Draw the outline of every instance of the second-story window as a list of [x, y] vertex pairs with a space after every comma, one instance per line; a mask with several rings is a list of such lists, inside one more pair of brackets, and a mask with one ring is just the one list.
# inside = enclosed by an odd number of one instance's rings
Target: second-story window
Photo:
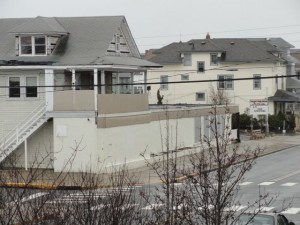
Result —
[[21, 36], [20, 39], [20, 55], [46, 55], [46, 37], [44, 36]]
[[233, 75], [218, 75], [218, 89], [232, 90], [234, 89], [233, 82]]
[[183, 65], [186, 66], [191, 66], [192, 64], [192, 58], [191, 53], [184, 53], [183, 56]]
[[37, 97], [37, 77], [26, 77], [26, 97]]
[[20, 77], [9, 77], [9, 97], [12, 98], [20, 98], [21, 94], [20, 83]]
[[197, 72], [204, 73], [205, 71], [205, 65], [204, 61], [198, 61], [197, 64]]
[[217, 65], [218, 63], [218, 58], [216, 53], [211, 53], [210, 58], [210, 64], [213, 65]]
[[254, 74], [253, 77], [253, 89], [256, 90], [260, 90], [261, 88], [261, 75], [257, 74]]
[[160, 83], [161, 81], [160, 88], [162, 90], [168, 90], [168, 76], [167, 75], [163, 75], [161, 76], [160, 77]]

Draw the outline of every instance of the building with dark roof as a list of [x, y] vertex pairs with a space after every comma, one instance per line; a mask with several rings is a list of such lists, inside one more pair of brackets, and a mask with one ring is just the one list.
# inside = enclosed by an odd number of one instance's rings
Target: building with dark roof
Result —
[[[290, 50], [293, 46], [281, 38], [274, 38], [270, 39], [262, 38], [209, 38], [203, 39], [195, 39], [185, 42], [172, 43], [161, 48], [151, 51], [151, 56], [144, 56], [151, 61], [163, 65], [163, 68], [148, 72], [148, 81], [151, 85], [150, 102], [156, 102], [156, 93], [158, 89], [164, 97], [164, 102], [173, 103], [191, 103], [195, 104], [210, 103], [210, 98], [211, 88], [224, 92], [229, 99], [231, 103], [239, 105], [240, 113], [249, 112], [250, 100], [257, 100], [266, 99], [274, 95], [277, 90], [286, 90], [291, 91], [291, 83], [295, 84], [295, 77], [286, 78], [286, 75], [290, 75], [295, 73], [295, 65], [297, 60], [289, 54]], [[277, 113], [280, 107], [274, 102], [269, 102], [269, 114]]]
[[[99, 167], [126, 164], [133, 167], [144, 164], [144, 158], [139, 154], [147, 148], [148, 152], [145, 156], [150, 159], [153, 155], [163, 156], [164, 151], [160, 142], [162, 136], [166, 135], [160, 126], [166, 121], [165, 115], [168, 110], [169, 118], [175, 121], [184, 129], [178, 130], [173, 125], [170, 132], [178, 133], [182, 148], [177, 154], [183, 154], [189, 150], [199, 147], [199, 123], [204, 120], [204, 116], [209, 114], [210, 106], [188, 105], [174, 106], [167, 110], [163, 107], [149, 107], [147, 94], [143, 94], [138, 90], [136, 95], [133, 89], [133, 74], [146, 74], [149, 68], [161, 68], [159, 64], [142, 59], [124, 16], [106, 16], [104, 17], [62, 17], [48, 18], [44, 17], [11, 19], [0, 19], [0, 166], [11, 166], [28, 168], [32, 167], [47, 168], [57, 171], [75, 171], [98, 172]], [[238, 112], [238, 106], [231, 106], [231, 112]], [[219, 114], [226, 114], [225, 110], [220, 106]], [[169, 142], [176, 143], [177, 138]], [[106, 165], [98, 163], [106, 161]]]

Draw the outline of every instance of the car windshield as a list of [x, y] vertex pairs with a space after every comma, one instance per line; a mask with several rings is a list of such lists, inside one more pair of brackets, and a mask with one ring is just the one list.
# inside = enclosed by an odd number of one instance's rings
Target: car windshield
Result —
[[275, 225], [274, 217], [269, 215], [255, 215], [253, 218], [253, 215], [249, 214], [244, 214], [240, 216], [238, 220], [235, 224], [236, 225], [247, 225], [245, 224], [254, 225]]

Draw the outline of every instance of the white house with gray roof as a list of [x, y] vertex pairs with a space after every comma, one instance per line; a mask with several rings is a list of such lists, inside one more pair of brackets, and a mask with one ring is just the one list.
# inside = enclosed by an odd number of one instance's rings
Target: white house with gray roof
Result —
[[[111, 165], [118, 165], [126, 162], [133, 166], [137, 166], [137, 162], [143, 162], [140, 154], [146, 147], [149, 152], [146, 156], [163, 154], [160, 141], [162, 136], [166, 135], [160, 125], [167, 121], [166, 112], [169, 114], [168, 119], [173, 128], [178, 127], [173, 133], [178, 132], [178, 138], [171, 143], [176, 143], [176, 148], [187, 149], [194, 148], [199, 141], [199, 129], [205, 125], [205, 119], [209, 114], [209, 106], [187, 106], [163, 108], [159, 107], [150, 108], [148, 102], [148, 95], [140, 93], [134, 95], [133, 84], [133, 75], [142, 73], [147, 74], [148, 68], [161, 68], [159, 64], [142, 60], [125, 18], [121, 16], [106, 16], [104, 17], [48, 17], [0, 19], [0, 162], [1, 166], [9, 166], [12, 161], [15, 166], [28, 168], [36, 166], [60, 171], [64, 170], [69, 158], [72, 163], [67, 165], [72, 171], [97, 171], [100, 162], [105, 162]], [[237, 107], [232, 105], [231, 112], [237, 112]]]
[[[291, 74], [294, 65], [293, 60], [295, 59], [286, 53], [292, 46], [280, 38], [269, 40], [262, 38], [218, 38], [210, 39], [209, 34], [206, 39], [196, 39], [185, 42], [172, 43], [156, 50], [151, 50], [151, 54], [144, 57], [153, 62], [164, 66], [156, 70], [149, 71], [147, 75], [149, 86], [151, 86], [151, 90], [149, 94], [149, 100], [152, 104], [157, 102], [157, 90], [160, 89], [160, 94], [164, 96], [163, 103], [201, 104], [210, 102], [209, 95], [211, 87], [224, 91], [229, 97], [231, 103], [239, 105], [240, 112], [243, 113], [249, 109], [250, 105], [250, 100], [259, 100], [274, 96], [277, 90], [286, 90], [289, 84], [288, 80], [285, 76]], [[277, 107], [277, 102], [269, 101], [269, 113], [272, 114], [277, 112], [282, 109], [282, 105]]]

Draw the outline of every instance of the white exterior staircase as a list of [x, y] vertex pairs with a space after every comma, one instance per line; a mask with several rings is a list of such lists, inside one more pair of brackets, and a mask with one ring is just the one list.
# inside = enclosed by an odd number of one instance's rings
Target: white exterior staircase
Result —
[[45, 123], [48, 119], [46, 116], [46, 108], [45, 103], [43, 103], [40, 105], [34, 110], [22, 121], [12, 130], [2, 139], [0, 141], [0, 163], [9, 155], [16, 149], [32, 134]]

